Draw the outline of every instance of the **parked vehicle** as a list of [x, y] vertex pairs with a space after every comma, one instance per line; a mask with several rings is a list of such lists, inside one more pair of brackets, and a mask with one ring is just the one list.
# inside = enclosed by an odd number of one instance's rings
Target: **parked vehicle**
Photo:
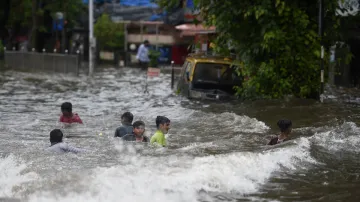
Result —
[[213, 100], [224, 100], [235, 99], [235, 92], [234, 86], [241, 86], [243, 81], [242, 77], [237, 74], [233, 59], [228, 58], [216, 56], [210, 56], [203, 54], [190, 54], [186, 59], [184, 64], [182, 68], [180, 77], [177, 83], [177, 92], [190, 98]]

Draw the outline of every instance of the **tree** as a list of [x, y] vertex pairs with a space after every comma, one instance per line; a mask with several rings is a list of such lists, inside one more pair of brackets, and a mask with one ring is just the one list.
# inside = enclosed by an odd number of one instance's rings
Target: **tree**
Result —
[[108, 14], [102, 14], [97, 20], [96, 24], [94, 26], [94, 34], [97, 39], [100, 48], [103, 49], [107, 49], [116, 50], [123, 49], [124, 45], [124, 24], [120, 23], [116, 23], [112, 22]]
[[0, 1], [0, 8], [2, 8], [2, 10], [0, 10], [0, 39], [2, 39], [6, 38], [8, 34], [7, 35], [6, 25], [9, 18], [10, 12], [10, 0], [2, 0], [4, 1]]
[[[297, 97], [317, 97], [320, 81], [320, 39], [318, 35], [318, 1], [310, 0], [229, 0], [225, 1], [215, 0], [194, 0], [195, 4], [200, 8], [202, 17], [206, 25], [215, 25], [218, 33], [216, 44], [219, 52], [228, 53], [229, 45], [236, 51], [242, 63], [240, 71], [247, 78], [242, 87], [238, 89], [238, 94], [243, 97], [281, 98], [287, 95], [293, 95]], [[342, 16], [336, 15], [336, 11], [339, 7], [338, 0], [325, 1], [326, 12], [324, 21], [325, 31], [324, 41], [327, 53], [330, 46], [336, 42], [345, 40], [341, 30], [346, 29], [340, 22]], [[159, 4], [166, 8], [174, 4], [173, 1], [158, 0]]]
[[[3, 4], [10, 3], [9, 7], [11, 11], [7, 10], [3, 11], [5, 17], [8, 17], [3, 25], [4, 26], [11, 28], [17, 32], [18, 29], [21, 28], [28, 30], [27, 35], [31, 43], [31, 47], [36, 47], [37, 32], [51, 32], [52, 27], [46, 25], [44, 19], [49, 17], [53, 18], [56, 12], [63, 12], [68, 23], [67, 26], [69, 28], [74, 26], [77, 18], [81, 12], [83, 10], [84, 6], [81, 0], [64, 0], [60, 1], [54, 0], [7, 0], [3, 2]], [[45, 15], [46, 12], [50, 13], [50, 17]]]
[[54, 20], [55, 13], [58, 12], [63, 12], [64, 24], [61, 34], [62, 38], [61, 40], [62, 44], [61, 46], [63, 52], [66, 46], [66, 29], [68, 29], [74, 27], [79, 16], [84, 10], [85, 7], [82, 1], [83, 0], [62, 0], [60, 1], [46, 0], [47, 2], [46, 7], [45, 5], [44, 10], [49, 10]]

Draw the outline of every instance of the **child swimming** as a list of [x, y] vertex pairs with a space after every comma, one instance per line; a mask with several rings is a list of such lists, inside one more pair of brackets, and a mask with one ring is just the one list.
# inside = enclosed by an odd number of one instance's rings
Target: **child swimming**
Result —
[[161, 146], [165, 147], [167, 143], [166, 144], [165, 134], [167, 134], [170, 128], [170, 121], [167, 117], [163, 116], [157, 116], [156, 120], [156, 124], [157, 130], [153, 136], [151, 138], [150, 142], [151, 144], [156, 143]]
[[50, 132], [50, 141], [51, 145], [46, 150], [51, 152], [62, 153], [72, 152], [73, 153], [77, 153], [81, 152], [81, 150], [77, 148], [70, 146], [66, 143], [63, 142], [63, 134], [61, 130], [59, 129], [55, 129]]
[[280, 134], [276, 137], [272, 138], [268, 144], [269, 145], [276, 145], [276, 144], [284, 142], [284, 141], [288, 140], [290, 134], [292, 130], [292, 124], [291, 120], [279, 120], [277, 124], [280, 129]]
[[59, 120], [60, 122], [69, 124], [76, 123], [82, 124], [83, 123], [78, 114], [72, 112], [72, 104], [69, 102], [65, 102], [61, 105], [61, 109], [62, 115], [61, 115]]

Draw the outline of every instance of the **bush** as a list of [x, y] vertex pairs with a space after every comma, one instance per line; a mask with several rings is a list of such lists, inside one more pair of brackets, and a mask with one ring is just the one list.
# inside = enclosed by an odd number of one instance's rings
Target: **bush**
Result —
[[[224, 1], [204, 0], [194, 0], [195, 7], [200, 10], [200, 16], [206, 25], [216, 26], [217, 35], [215, 52], [225, 55], [230, 54], [230, 48], [236, 52], [236, 56], [243, 64], [239, 70], [247, 79], [240, 88], [236, 88], [239, 96], [243, 98], [283, 98], [289, 95], [302, 98], [317, 98], [320, 90], [320, 58], [321, 54], [320, 39], [318, 35], [319, 1], [309, 0], [228, 0]], [[346, 41], [357, 36], [351, 30], [358, 25], [360, 14], [343, 16], [338, 13], [352, 13], [355, 8], [339, 8], [340, 4], [345, 5], [344, 0], [329, 0], [324, 2], [325, 13], [324, 22], [324, 34], [322, 40], [325, 49], [324, 66], [328, 67], [328, 60], [329, 48], [339, 41]], [[166, 9], [175, 8], [178, 4], [178, 0], [157, 0], [158, 5]]]
[[116, 50], [123, 49], [124, 47], [124, 24], [120, 23], [115, 23], [111, 21], [110, 17], [106, 14], [102, 14], [98, 19], [95, 25], [94, 26], [94, 34], [97, 39], [98, 45], [101, 49], [107, 49]]
[[[283, 98], [289, 95], [302, 98], [315, 98], [318, 96], [320, 87], [320, 40], [318, 36], [318, 2], [309, 0], [264, 0], [260, 1], [242, 0], [215, 1], [210, 4], [211, 0], [199, 0], [199, 5], [202, 10], [202, 14], [207, 24], [216, 26], [218, 36], [216, 41], [221, 53], [228, 53], [230, 44], [234, 49], [238, 57], [243, 63], [241, 70], [242, 74], [248, 78], [243, 84], [242, 88], [237, 88], [238, 95], [244, 98]], [[328, 46], [333, 44], [338, 39], [339, 16], [335, 15], [335, 11], [338, 5], [338, 1], [332, 0], [325, 3], [326, 12], [324, 36], [323, 40], [325, 45], [325, 57], [328, 53]], [[325, 68], [329, 60], [325, 59]]]
[[159, 51], [155, 50], [149, 50], [149, 60], [150, 58], [149, 66], [152, 67], [158, 67], [158, 60], [159, 58], [161, 53]]

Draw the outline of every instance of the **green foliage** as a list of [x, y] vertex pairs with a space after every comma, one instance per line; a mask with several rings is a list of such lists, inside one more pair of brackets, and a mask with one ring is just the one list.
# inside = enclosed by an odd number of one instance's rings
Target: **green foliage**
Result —
[[150, 60], [149, 65], [151, 67], [158, 67], [158, 60], [161, 54], [159, 51], [155, 50], [149, 50], [149, 54], [148, 55]]
[[4, 53], [4, 47], [1, 40], [0, 41], [0, 55], [3, 55]]
[[[220, 32], [219, 40], [225, 49], [226, 38], [231, 38], [236, 51], [244, 63], [242, 71], [243, 75], [249, 78], [238, 91], [239, 95], [246, 97], [281, 98], [289, 94], [292, 94], [298, 97], [310, 97], [315, 94], [318, 90], [320, 82], [320, 71], [319, 67], [320, 53], [320, 42], [316, 31], [318, 27], [315, 19], [311, 19], [309, 12], [317, 13], [311, 10], [311, 6], [316, 9], [316, 3], [306, 5], [307, 11], [302, 9], [294, 2], [279, 0], [274, 1], [268, 0], [260, 1], [243, 1], [239, 2], [231, 1], [227, 1], [223, 4], [211, 5], [207, 6], [205, 10], [205, 15], [213, 17], [209, 23], [214, 23]], [[226, 8], [232, 8], [225, 12], [219, 12]], [[237, 23], [228, 23], [236, 20]]]
[[[37, 6], [34, 8], [34, 12], [37, 18], [37, 28], [40, 32], [51, 31], [46, 29], [43, 23], [44, 21], [39, 19], [44, 17], [45, 10], [49, 11], [53, 17], [56, 12], [63, 12], [64, 16], [68, 23], [66, 26], [71, 28], [75, 25], [77, 17], [83, 12], [86, 11], [84, 6], [81, 0], [63, 0], [59, 1], [49, 0], [10, 0], [10, 6], [11, 10], [10, 11], [9, 21], [7, 24], [8, 27], [14, 27], [14, 25], [19, 23], [22, 26], [27, 27], [31, 27], [33, 22], [32, 23], [33, 11], [33, 6]], [[41, 2], [46, 6], [43, 8], [37, 7]]]
[[32, 0], [14, 0], [10, 1], [10, 7], [11, 9], [9, 19], [8, 26], [11, 26], [17, 23], [19, 23], [23, 26], [27, 26], [31, 24], [32, 14]]
[[179, 0], [153, 0], [153, 2], [157, 4], [162, 8], [166, 10], [172, 10], [172, 9], [177, 7], [182, 2]]
[[108, 14], [102, 14], [102, 16], [98, 18], [98, 19], [94, 27], [94, 34], [96, 37], [100, 48], [104, 49], [109, 48], [113, 50], [118, 49], [123, 49], [124, 45], [124, 24], [112, 22]]
[[[318, 22], [319, 2], [312, 0], [231, 0], [224, 1], [203, 0], [193, 0], [200, 11], [205, 24], [216, 26], [218, 34], [215, 51], [222, 54], [229, 54], [229, 44], [235, 51], [242, 64], [239, 71], [247, 79], [241, 87], [236, 88], [239, 96], [246, 98], [282, 98], [288, 95], [307, 98], [317, 96], [320, 84], [320, 39], [318, 35]], [[336, 15], [340, 0], [325, 0], [324, 36], [323, 41], [325, 48], [325, 68], [328, 64], [329, 48], [338, 41], [346, 42], [348, 38], [353, 37], [354, 33], [347, 31], [356, 27], [360, 21], [359, 15], [343, 17]], [[177, 4], [178, 0], [158, 0], [161, 6], [168, 9]]]
[[[238, 88], [238, 94], [243, 97], [282, 98], [287, 95], [294, 95], [297, 97], [315, 97], [318, 93], [320, 82], [320, 40], [317, 33], [318, 29], [318, 1], [308, 0], [244, 0], [240, 1], [232, 0], [221, 2], [216, 1], [210, 4], [210, 0], [199, 0], [199, 4], [202, 9], [202, 14], [206, 20], [205, 23], [216, 26], [219, 33], [217, 45], [223, 49], [228, 49], [228, 43], [230, 38], [231, 44], [243, 62], [242, 74], [250, 79], [244, 82], [243, 88]], [[340, 16], [335, 16], [335, 10], [338, 4], [337, 0], [326, 1], [325, 6], [326, 10], [324, 43], [327, 47], [339, 39]], [[325, 62], [329, 61], [325, 58]]]
[[[45, 0], [46, 4], [47, 3], [44, 9], [49, 10], [52, 16], [54, 17], [56, 12], [63, 12], [64, 14], [64, 18], [66, 19], [68, 24], [65, 26], [69, 27], [73, 27], [76, 25], [76, 21], [81, 13], [87, 12], [87, 8], [88, 7], [83, 4], [82, 0], [60, 0], [62, 1], [55, 0], [57, 1], [49, 0]], [[43, 15], [44, 11], [43, 9], [38, 9], [37, 12], [38, 15], [41, 16]]]

